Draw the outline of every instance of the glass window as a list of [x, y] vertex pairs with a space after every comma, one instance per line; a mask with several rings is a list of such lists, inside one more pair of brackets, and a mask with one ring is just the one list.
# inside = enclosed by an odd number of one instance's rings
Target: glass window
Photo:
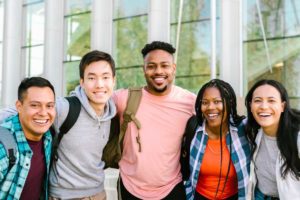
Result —
[[148, 6], [148, 0], [114, 0], [114, 20], [113, 24], [114, 36], [113, 40], [114, 46], [113, 51], [113, 55], [116, 62], [116, 67], [118, 80], [117, 83], [117, 88], [132, 86], [138, 86], [144, 84], [144, 79], [142, 69], [142, 65], [143, 61], [140, 51], [144, 46], [147, 42], [147, 24], [148, 18], [147, 14]]
[[[210, 0], [187, 0], [183, 2], [182, 17], [182, 22], [195, 21], [202, 19], [206, 19], [210, 18]], [[177, 23], [178, 21], [179, 12], [180, 0], [171, 0], [171, 23]]]
[[[286, 0], [260, 1], [261, 15], [263, 24], [263, 28], [260, 24], [259, 13], [255, 0], [248, 0], [243, 7], [245, 15], [244, 20], [245, 33], [243, 49], [244, 50], [245, 86], [245, 94], [256, 81], [266, 78], [269, 79], [274, 79], [284, 84], [288, 92], [291, 99], [292, 106], [299, 109], [300, 107], [300, 91], [299, 87], [300, 81], [300, 70], [299, 66], [300, 60], [300, 26], [298, 14], [300, 10], [300, 2]], [[262, 30], [264, 30], [266, 34], [265, 38], [263, 37]], [[267, 49], [264, 43], [264, 39], [266, 39]], [[268, 54], [270, 59], [266, 59]]]
[[66, 94], [68, 95], [79, 83], [79, 67], [78, 67], [80, 62], [78, 61], [71, 61], [73, 62], [68, 62], [64, 63], [64, 75], [66, 82]]
[[23, 4], [29, 4], [40, 3], [44, 1], [45, 0], [23, 0]]
[[25, 35], [25, 39], [23, 45], [24, 46], [30, 46], [34, 45], [41, 44], [44, 42], [44, 26], [45, 22], [44, 11], [44, 3], [37, 3], [39, 4], [34, 4], [28, 5], [23, 7], [24, 16], [25, 24], [24, 22]]
[[[211, 49], [211, 34], [210, 7], [210, 1], [204, 0], [198, 0], [196, 1], [188, 0], [184, 2], [182, 10], [181, 32], [177, 35], [179, 0], [171, 0], [171, 42], [175, 47], [177, 36], [179, 35], [179, 46], [176, 48], [178, 52], [177, 62], [176, 85], [178, 85], [194, 92], [197, 92], [203, 83], [207, 82], [210, 78], [211, 70], [210, 72]], [[217, 70], [219, 65], [219, 51], [220, 47], [217, 46]], [[219, 18], [217, 18], [217, 31], [219, 28]], [[219, 34], [217, 34], [217, 45], [221, 44], [219, 43]], [[218, 3], [217, 5], [217, 17], [219, 12]]]
[[22, 51], [23, 60], [25, 63], [26, 69], [26, 73], [25, 75], [29, 77], [30, 76], [41, 76], [43, 72], [43, 60], [44, 46], [42, 45], [38, 46], [34, 46], [29, 48], [23, 48]]
[[26, 70], [25, 76], [38, 76], [42, 75], [44, 69], [43, 60], [44, 54], [43, 56], [44, 48], [44, 37], [45, 15], [45, 8], [44, 10], [45, 3], [42, 1], [27, 1], [28, 4], [23, 4], [23, 16], [24, 23], [23, 30], [24, 36], [23, 34], [22, 51], [22, 63]]
[[90, 23], [90, 13], [86, 13], [82, 14], [69, 16], [65, 18], [66, 38], [66, 60], [64, 61], [73, 61], [80, 60], [82, 56], [88, 52], [89, 52], [90, 48], [90, 34], [91, 30]]
[[91, 10], [91, 0], [65, 0], [65, 7], [66, 9], [65, 14], [67, 15], [79, 13], [88, 12]]
[[79, 83], [79, 63], [83, 55], [84, 55], [90, 51], [91, 19], [91, 0], [66, 0], [65, 24], [65, 49], [64, 68], [65, 76], [64, 74], [65, 90], [66, 95], [75, 88]]
[[115, 0], [114, 3], [114, 19], [128, 17], [147, 14], [148, 10], [148, 0]]

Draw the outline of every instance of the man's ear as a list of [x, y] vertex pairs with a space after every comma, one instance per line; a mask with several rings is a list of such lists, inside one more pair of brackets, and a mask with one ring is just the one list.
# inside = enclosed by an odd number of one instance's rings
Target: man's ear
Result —
[[15, 104], [15, 106], [18, 112], [19, 112], [22, 106], [22, 102], [19, 100], [17, 100]]
[[80, 78], [80, 86], [82, 87], [83, 86], [83, 82], [84, 82], [83, 78]]

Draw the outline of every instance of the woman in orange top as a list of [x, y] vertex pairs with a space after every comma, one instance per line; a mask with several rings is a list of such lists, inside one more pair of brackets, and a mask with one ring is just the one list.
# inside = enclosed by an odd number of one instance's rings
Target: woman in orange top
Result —
[[245, 199], [246, 190], [248, 182], [249, 170], [249, 158], [250, 150], [249, 145], [244, 133], [244, 126], [242, 122], [245, 117], [237, 115], [236, 106], [236, 97], [233, 88], [227, 83], [218, 79], [214, 79], [205, 84], [200, 90], [198, 94], [195, 107], [197, 119], [199, 123], [196, 133], [191, 143], [190, 152], [190, 177], [186, 184], [187, 199], [191, 200], [208, 199]]

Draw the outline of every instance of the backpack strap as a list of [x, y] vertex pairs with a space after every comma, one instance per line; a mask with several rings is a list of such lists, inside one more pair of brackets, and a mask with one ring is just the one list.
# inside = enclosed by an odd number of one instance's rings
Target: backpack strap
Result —
[[183, 137], [182, 142], [180, 159], [182, 176], [183, 176], [183, 180], [188, 180], [190, 175], [189, 163], [190, 153], [190, 149], [191, 143], [195, 135], [197, 127], [198, 127], [198, 121], [197, 117], [193, 115], [194, 116], [191, 116], [187, 122], [187, 123]]
[[66, 118], [62, 125], [60, 126], [59, 130], [59, 134], [58, 134], [56, 139], [53, 142], [53, 155], [55, 160], [58, 160], [57, 149], [64, 135], [65, 134], [73, 127], [77, 120], [79, 116], [81, 109], [81, 104], [79, 100], [76, 96], [71, 96], [69, 97], [65, 97], [65, 98], [69, 103], [69, 110]]
[[16, 162], [15, 152], [17, 152], [17, 144], [15, 139], [12, 133], [7, 129], [3, 127], [0, 127], [0, 132], [1, 138], [0, 136], [0, 141], [6, 150], [9, 161], [8, 172]]
[[135, 124], [138, 130], [138, 135], [136, 138], [136, 140], [139, 146], [139, 152], [141, 152], [141, 146], [140, 135], [139, 131], [141, 127], [141, 123], [139, 121], [135, 116], [139, 106], [141, 100], [142, 94], [142, 88], [140, 87], [136, 88], [129, 88], [128, 93], [127, 105], [123, 115], [123, 122], [121, 125], [120, 129], [119, 142], [118, 152], [121, 156], [123, 147], [123, 141], [128, 125], [129, 122], [133, 121]]

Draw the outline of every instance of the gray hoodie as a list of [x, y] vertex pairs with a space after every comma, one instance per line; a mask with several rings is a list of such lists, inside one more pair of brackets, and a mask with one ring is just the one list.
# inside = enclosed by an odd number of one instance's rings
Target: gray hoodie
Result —
[[[78, 97], [82, 105], [79, 116], [76, 122], [69, 132], [64, 135], [58, 147], [58, 161], [54, 161], [50, 173], [49, 182], [50, 180], [50, 196], [65, 199], [80, 198], [94, 195], [97, 193], [104, 191], [104, 164], [101, 159], [103, 149], [108, 140], [110, 129], [110, 120], [116, 115], [116, 108], [111, 98], [106, 104], [103, 115], [99, 117], [89, 103], [83, 88], [77, 85], [75, 91], [71, 92], [71, 96], [74, 95]], [[56, 102], [57, 110], [57, 116], [54, 124], [56, 129], [58, 129], [66, 118], [69, 108], [69, 102], [64, 98], [58, 98]]]

